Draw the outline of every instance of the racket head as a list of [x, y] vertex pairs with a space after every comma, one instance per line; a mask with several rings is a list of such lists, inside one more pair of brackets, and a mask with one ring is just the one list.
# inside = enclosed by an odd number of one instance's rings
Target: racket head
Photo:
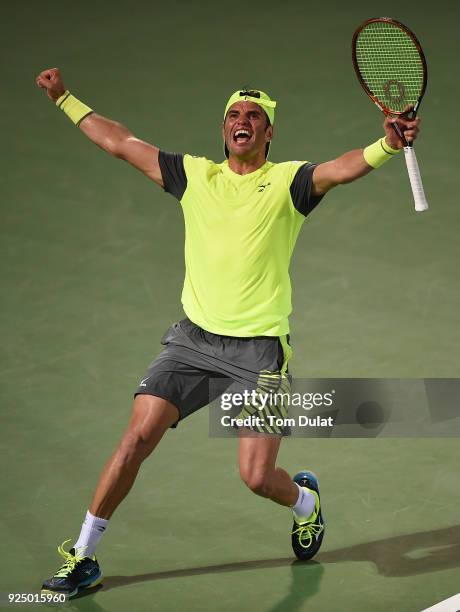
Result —
[[402, 23], [389, 17], [379, 17], [366, 20], [356, 29], [352, 41], [352, 55], [355, 72], [365, 92], [386, 115], [397, 115], [406, 114], [408, 106], [412, 106], [415, 115], [425, 92], [427, 84], [427, 64], [421, 45], [414, 33]]

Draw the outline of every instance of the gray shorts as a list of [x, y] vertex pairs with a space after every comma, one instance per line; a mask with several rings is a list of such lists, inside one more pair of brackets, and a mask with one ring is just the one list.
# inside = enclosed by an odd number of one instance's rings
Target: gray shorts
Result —
[[[151, 362], [134, 395], [144, 394], [157, 396], [167, 400], [176, 406], [180, 414], [179, 421], [212, 402], [224, 391], [239, 392], [266, 389], [274, 389], [289, 381], [288, 362], [292, 354], [288, 336], [276, 337], [262, 336], [245, 338], [214, 334], [201, 328], [186, 318], [168, 328], [161, 341], [164, 350]], [[241, 412], [241, 416], [247, 416], [256, 412], [258, 408], [247, 404]], [[274, 430], [268, 433], [279, 433]]]

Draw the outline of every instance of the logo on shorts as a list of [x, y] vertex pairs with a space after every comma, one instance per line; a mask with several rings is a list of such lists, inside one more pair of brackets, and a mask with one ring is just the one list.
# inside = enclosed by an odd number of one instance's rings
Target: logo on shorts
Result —
[[145, 387], [148, 386], [144, 383], [150, 378], [151, 374], [149, 377], [142, 379], [139, 385], [139, 386], [143, 387]]

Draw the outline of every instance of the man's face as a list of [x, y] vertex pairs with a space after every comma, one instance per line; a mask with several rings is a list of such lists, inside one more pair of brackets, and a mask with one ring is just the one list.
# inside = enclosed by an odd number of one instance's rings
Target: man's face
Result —
[[256, 156], [261, 151], [265, 153], [266, 143], [272, 139], [273, 129], [267, 120], [267, 116], [261, 107], [252, 101], [238, 101], [229, 108], [223, 126], [223, 136], [229, 152], [234, 156], [241, 159], [249, 159]]

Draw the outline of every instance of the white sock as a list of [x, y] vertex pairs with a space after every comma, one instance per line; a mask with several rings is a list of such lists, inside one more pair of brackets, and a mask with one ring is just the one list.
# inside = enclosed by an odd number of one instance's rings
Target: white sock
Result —
[[315, 509], [315, 503], [316, 499], [314, 494], [306, 488], [302, 487], [295, 483], [299, 490], [299, 494], [298, 499], [296, 503], [292, 508], [295, 518], [304, 521], [309, 518]]
[[109, 521], [95, 516], [88, 510], [85, 517], [78, 540], [74, 545], [76, 552], [81, 556], [93, 556], [95, 550], [107, 526]]

